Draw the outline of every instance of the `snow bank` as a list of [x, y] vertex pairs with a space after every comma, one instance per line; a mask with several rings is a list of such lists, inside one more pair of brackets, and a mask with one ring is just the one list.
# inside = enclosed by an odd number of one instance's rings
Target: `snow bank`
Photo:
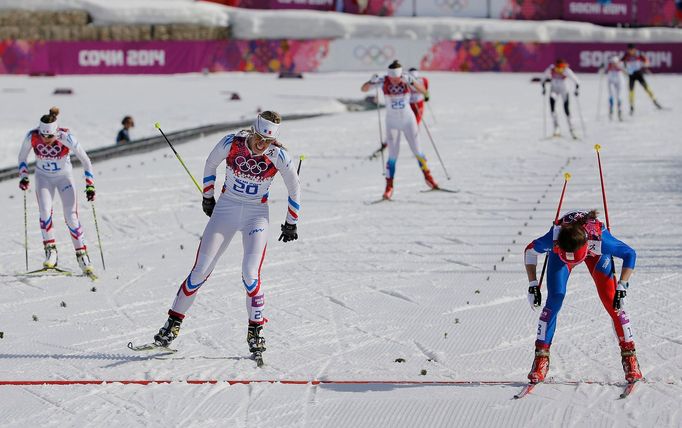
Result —
[[522, 21], [464, 18], [388, 17], [361, 16], [341, 13], [298, 10], [253, 10], [228, 7], [208, 2], [185, 0], [119, 0], [114, 2], [105, 0], [4, 0], [0, 5], [0, 9], [57, 10], [64, 9], [83, 9], [89, 11], [95, 25], [120, 24], [153, 24], [186, 23], [221, 26], [231, 25], [233, 38], [246, 40], [259, 39], [315, 39], [396, 38], [416, 40], [460, 40], [468, 38], [499, 41], [506, 40], [529, 42], [583, 42], [588, 41], [611, 42], [682, 42], [682, 30], [670, 28], [652, 28], [630, 29], [603, 27], [587, 23], [560, 21]]

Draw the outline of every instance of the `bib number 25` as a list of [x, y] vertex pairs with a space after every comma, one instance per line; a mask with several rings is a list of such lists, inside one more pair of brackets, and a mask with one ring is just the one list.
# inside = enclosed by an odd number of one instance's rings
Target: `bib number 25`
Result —
[[404, 109], [405, 107], [405, 101], [401, 99], [402, 100], [398, 100], [392, 101], [391, 106], [392, 109]]
[[253, 183], [249, 183], [243, 180], [236, 178], [233, 186], [233, 190], [238, 193], [241, 193], [249, 195], [257, 195], [259, 188], [259, 184]]

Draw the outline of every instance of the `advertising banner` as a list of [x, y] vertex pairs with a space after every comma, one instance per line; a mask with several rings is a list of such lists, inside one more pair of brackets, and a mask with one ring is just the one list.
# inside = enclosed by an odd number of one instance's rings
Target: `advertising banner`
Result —
[[[473, 72], [479, 71], [524, 72], [541, 72], [558, 58], [566, 59], [574, 71], [581, 72], [594, 72], [615, 55], [622, 55], [626, 47], [625, 43], [588, 43], [573, 42], [545, 43], [467, 40], [452, 40], [436, 41], [397, 39], [349, 39], [323, 40], [241, 40], [195, 41], [117, 42], [68, 42], [0, 41], [0, 74], [32, 74], [55, 75], [88, 74], [167, 74], [197, 72], [244, 71], [269, 72], [383, 71], [393, 59], [399, 59], [406, 69], [413, 66], [426, 70]], [[653, 72], [682, 73], [682, 43], [641, 43], [636, 46], [648, 59]]]
[[672, 26], [682, 24], [682, 0], [648, 0], [645, 2], [639, 1], [637, 4], [637, 11], [635, 19], [637, 25], [652, 26]]
[[331, 11], [336, 10], [336, 4], [338, 0], [208, 0], [213, 2], [235, 7], [239, 7], [255, 9], [301, 9], [316, 10]]
[[563, 19], [574, 21], [581, 21], [599, 24], [628, 24], [632, 22], [633, 18], [633, 8], [634, 0], [563, 0]]

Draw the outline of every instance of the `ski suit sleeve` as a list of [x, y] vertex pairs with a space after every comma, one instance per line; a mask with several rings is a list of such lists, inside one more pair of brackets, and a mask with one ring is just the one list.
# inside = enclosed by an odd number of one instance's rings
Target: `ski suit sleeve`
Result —
[[543, 83], [546, 81], [551, 80], [552, 76], [551, 72], [553, 67], [554, 66], [550, 65], [545, 70], [542, 77]]
[[553, 235], [554, 227], [552, 227], [546, 234], [538, 238], [533, 241], [526, 247], [524, 255], [524, 261], [525, 265], [537, 265], [538, 256], [543, 253], [547, 253], [551, 251], [553, 247]]
[[580, 82], [574, 72], [569, 68], [567, 68], [566, 71], [566, 76], [573, 81], [576, 86], [580, 86]]
[[614, 256], [623, 260], [623, 268], [635, 269], [636, 255], [635, 250], [626, 244], [614, 237], [605, 227], [602, 231], [602, 244], [601, 250], [602, 254]]
[[29, 132], [24, 139], [19, 152], [18, 160], [18, 164], [20, 179], [27, 178], [29, 174], [28, 170], [27, 159], [32, 147], [31, 140], [31, 132]]
[[65, 144], [72, 152], [79, 159], [84, 170], [84, 177], [86, 182], [86, 186], [94, 186], [94, 177], [92, 165], [91, 161], [85, 150], [83, 148], [78, 142], [76, 138], [70, 133], [66, 133], [65, 138], [61, 140], [65, 143]]
[[280, 148], [275, 163], [276, 168], [281, 174], [288, 191], [288, 209], [286, 218], [286, 222], [290, 224], [297, 224], [299, 218], [300, 204], [300, 184], [298, 175], [296, 171], [295, 164], [287, 152], [282, 148]]
[[214, 195], [217, 166], [226, 159], [232, 144], [234, 138], [234, 134], [229, 134], [222, 138], [216, 145], [209, 155], [205, 163], [203, 178], [203, 198], [212, 198]]

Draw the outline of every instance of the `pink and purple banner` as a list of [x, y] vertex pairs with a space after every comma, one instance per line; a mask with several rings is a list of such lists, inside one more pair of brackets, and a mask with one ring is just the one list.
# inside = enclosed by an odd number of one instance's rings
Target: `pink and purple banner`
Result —
[[230, 6], [254, 9], [303, 9], [314, 10], [331, 11], [336, 10], [336, 0], [208, 0], [213, 2]]
[[[384, 67], [384, 63], [395, 58], [405, 59], [425, 70], [464, 71], [540, 72], [559, 57], [566, 59], [576, 72], [594, 72], [615, 55], [623, 55], [625, 43], [582, 43], [576, 42], [544, 43], [470, 40], [460, 41], [415, 42], [394, 38], [375, 48], [357, 45], [351, 52], [347, 40], [250, 40], [125, 42], [60, 42], [0, 41], [0, 74], [34, 74], [57, 75], [90, 74], [169, 74], [208, 71], [304, 72], [329, 71], [366, 71]], [[682, 43], [650, 43], [636, 46], [648, 58], [653, 72], [682, 73]], [[360, 47], [370, 61], [351, 61], [349, 55], [362, 53]], [[371, 60], [375, 54], [379, 62]]]
[[573, 21], [580, 21], [598, 24], [628, 24], [632, 22], [634, 17], [634, 12], [633, 7], [636, 0], [563, 0], [563, 19]]

